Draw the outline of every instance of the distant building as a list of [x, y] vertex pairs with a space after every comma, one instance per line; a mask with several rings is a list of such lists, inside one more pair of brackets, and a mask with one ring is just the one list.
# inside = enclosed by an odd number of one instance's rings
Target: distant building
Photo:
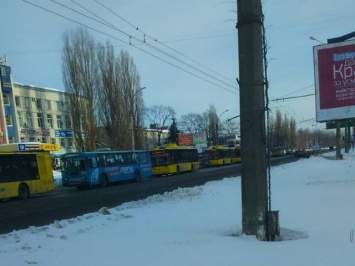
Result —
[[58, 90], [27, 85], [12, 82], [11, 68], [2, 61], [0, 65], [1, 82], [0, 83], [0, 144], [5, 144], [19, 142], [31, 142], [54, 143], [59, 144], [59, 149], [57, 153], [63, 153], [75, 151], [73, 135], [71, 128], [71, 123], [68, 100], [66, 93]]

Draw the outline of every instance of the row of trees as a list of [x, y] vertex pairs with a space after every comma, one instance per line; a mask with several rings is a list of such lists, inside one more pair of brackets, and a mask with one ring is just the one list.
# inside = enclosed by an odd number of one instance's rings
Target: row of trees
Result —
[[269, 133], [270, 139], [269, 137], [271, 147], [283, 147], [287, 150], [304, 149], [311, 149], [315, 147], [320, 147], [335, 146], [335, 135], [334, 131], [327, 131], [316, 129], [312, 131], [309, 129], [297, 129], [296, 122], [294, 118], [288, 118], [286, 114], [283, 116], [281, 112], [277, 110], [274, 117], [270, 119]]

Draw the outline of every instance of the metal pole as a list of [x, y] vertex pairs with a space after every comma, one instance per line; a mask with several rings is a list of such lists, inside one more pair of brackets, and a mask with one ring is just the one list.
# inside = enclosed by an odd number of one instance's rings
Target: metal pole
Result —
[[132, 150], [135, 150], [135, 146], [134, 131], [134, 125], [133, 114], [133, 110], [132, 108], [131, 117], [131, 127], [132, 143]]
[[336, 159], [339, 160], [340, 160], [342, 156], [341, 155], [341, 143], [340, 126], [340, 120], [336, 120]]

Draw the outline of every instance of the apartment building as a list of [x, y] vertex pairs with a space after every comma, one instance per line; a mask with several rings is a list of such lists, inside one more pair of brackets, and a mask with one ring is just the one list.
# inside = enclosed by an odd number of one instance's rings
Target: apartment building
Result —
[[73, 135], [71, 128], [71, 121], [69, 111], [68, 99], [66, 93], [55, 89], [45, 88], [12, 82], [11, 68], [5, 64], [0, 60], [0, 74], [1, 79], [0, 86], [0, 144], [24, 142], [58, 143], [59, 147], [58, 153], [63, 153], [75, 151]]
[[65, 92], [47, 88], [43, 88], [27, 85], [17, 83], [13, 83], [13, 92], [16, 121], [16, 125], [18, 136], [18, 142], [31, 142], [54, 143], [60, 144], [58, 153], [62, 153], [75, 151], [73, 136], [73, 132], [71, 129], [71, 120], [69, 110], [69, 102]]

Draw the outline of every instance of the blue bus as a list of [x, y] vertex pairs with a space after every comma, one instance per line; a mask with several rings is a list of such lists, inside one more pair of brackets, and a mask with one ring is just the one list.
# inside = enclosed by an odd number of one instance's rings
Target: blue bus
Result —
[[137, 150], [133, 151], [104, 151], [71, 153], [63, 154], [60, 159], [61, 163], [62, 181], [64, 187], [70, 187], [74, 186], [80, 189], [87, 187], [97, 186], [104, 187], [108, 186], [110, 183], [128, 180], [139, 182], [144, 178], [150, 177], [152, 174], [152, 170], [151, 159], [149, 151]]

